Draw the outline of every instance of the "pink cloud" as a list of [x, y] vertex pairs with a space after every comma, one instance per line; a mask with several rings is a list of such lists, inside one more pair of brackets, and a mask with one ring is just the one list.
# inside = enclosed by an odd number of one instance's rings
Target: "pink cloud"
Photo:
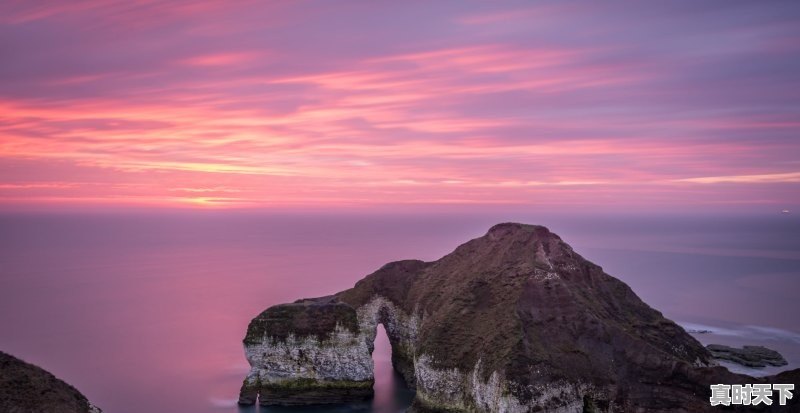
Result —
[[[78, 2], [70, 3], [5, 3], [2, 24], [13, 36], [0, 90], [0, 167], [0, 204], [77, 204], [217, 207], [298, 207], [307, 208], [408, 205], [489, 206], [666, 206], [797, 204], [797, 139], [800, 122], [788, 85], [798, 81], [796, 72], [780, 69], [793, 50], [783, 39], [797, 31], [788, 25], [768, 26], [780, 13], [750, 18], [748, 31], [723, 22], [714, 39], [731, 39], [720, 47], [706, 36], [699, 16], [664, 9], [666, 21], [635, 9], [625, 11], [648, 21], [620, 33], [617, 14], [590, 13], [592, 7], [544, 7], [440, 10], [382, 6], [303, 9], [303, 4], [281, 5], [152, 2], [136, 7], [114, 2]], [[688, 19], [693, 22], [683, 36], [663, 28]], [[406, 19], [415, 23], [416, 31], [391, 24]], [[742, 16], [733, 14], [726, 18], [740, 25]], [[773, 45], [762, 56], [759, 44]]]

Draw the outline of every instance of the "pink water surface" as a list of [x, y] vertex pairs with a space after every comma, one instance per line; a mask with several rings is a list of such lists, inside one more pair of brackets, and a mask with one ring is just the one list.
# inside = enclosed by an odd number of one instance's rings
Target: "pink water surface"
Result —
[[[791, 344], [800, 327], [791, 315], [800, 313], [795, 297], [800, 287], [797, 221], [666, 219], [582, 219], [536, 216], [291, 216], [204, 214], [75, 215], [0, 215], [0, 349], [39, 365], [74, 385], [108, 413], [175, 412], [236, 412], [236, 394], [248, 367], [240, 344], [250, 319], [271, 305], [341, 291], [389, 261], [408, 258], [437, 259], [468, 239], [482, 235], [492, 223], [513, 220], [547, 224], [587, 257], [630, 284], [643, 299], [673, 319], [708, 323], [721, 322], [774, 327], [785, 333], [781, 339]], [[390, 369], [388, 342], [381, 331], [376, 348], [376, 396], [372, 402], [341, 411], [398, 412], [411, 397]]]

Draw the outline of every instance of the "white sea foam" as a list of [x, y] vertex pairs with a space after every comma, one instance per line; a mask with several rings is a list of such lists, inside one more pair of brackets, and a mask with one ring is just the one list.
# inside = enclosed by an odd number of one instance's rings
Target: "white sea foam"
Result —
[[800, 344], [800, 334], [790, 331], [777, 328], [749, 325], [746, 328], [750, 330], [753, 330], [761, 337], [785, 340], [794, 342]]
[[722, 327], [686, 322], [678, 322], [678, 324], [690, 333], [703, 333], [716, 335], [758, 339], [759, 340], [772, 340], [791, 341], [800, 344], [800, 334], [795, 332], [778, 328], [772, 327], [752, 325], [744, 325], [733, 327]]
[[747, 374], [753, 376], [765, 376], [800, 367], [800, 334], [779, 328], [753, 325], [738, 325], [723, 327], [687, 322], [678, 322], [682, 327], [693, 334], [703, 345], [714, 344], [721, 344], [739, 347], [746, 345], [762, 345], [778, 351], [784, 356], [789, 364], [784, 366], [768, 366], [761, 368], [750, 368], [722, 360], [718, 363], [733, 372]]
[[232, 398], [221, 398], [211, 397], [209, 400], [211, 404], [215, 407], [222, 408], [228, 408], [236, 406], [238, 402], [238, 399]]

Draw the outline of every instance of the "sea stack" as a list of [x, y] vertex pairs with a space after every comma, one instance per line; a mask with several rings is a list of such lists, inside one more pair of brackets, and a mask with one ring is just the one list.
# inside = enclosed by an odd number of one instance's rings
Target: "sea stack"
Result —
[[[709, 383], [753, 383], [768, 380], [733, 374], [715, 364], [709, 352], [683, 329], [643, 302], [629, 287], [579, 255], [558, 236], [542, 226], [506, 223], [493, 226], [486, 235], [463, 244], [436, 262], [411, 260], [389, 263], [345, 291], [330, 296], [271, 307], [251, 321], [243, 345], [251, 367], [240, 392], [240, 404], [286, 405], [336, 403], [366, 398], [372, 394], [373, 372], [372, 351], [378, 323], [384, 325], [392, 347], [393, 366], [416, 391], [413, 412], [691, 412], [714, 411], [709, 404]], [[782, 376], [784, 380], [798, 380], [796, 371]]]

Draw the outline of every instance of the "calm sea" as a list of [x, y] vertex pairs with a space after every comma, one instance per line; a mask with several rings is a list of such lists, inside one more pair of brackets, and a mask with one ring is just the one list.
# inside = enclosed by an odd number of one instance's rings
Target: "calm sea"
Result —
[[[47, 369], [78, 388], [107, 413], [178, 412], [239, 412], [234, 400], [247, 369], [241, 344], [249, 320], [270, 305], [341, 291], [388, 261], [410, 258], [435, 260], [468, 239], [480, 236], [495, 222], [514, 221], [543, 224], [556, 232], [585, 257], [629, 284], [646, 302], [689, 328], [713, 330], [711, 334], [696, 334], [701, 341], [737, 344], [764, 344], [783, 352], [793, 366], [800, 366], [800, 219], [793, 215], [733, 216], [564, 216], [540, 214], [449, 215], [274, 215], [250, 213], [180, 213], [0, 215], [0, 349]], [[376, 398], [367, 404], [338, 409], [343, 412], [402, 412], [413, 396], [391, 371], [389, 345], [380, 331], [376, 351]]]

